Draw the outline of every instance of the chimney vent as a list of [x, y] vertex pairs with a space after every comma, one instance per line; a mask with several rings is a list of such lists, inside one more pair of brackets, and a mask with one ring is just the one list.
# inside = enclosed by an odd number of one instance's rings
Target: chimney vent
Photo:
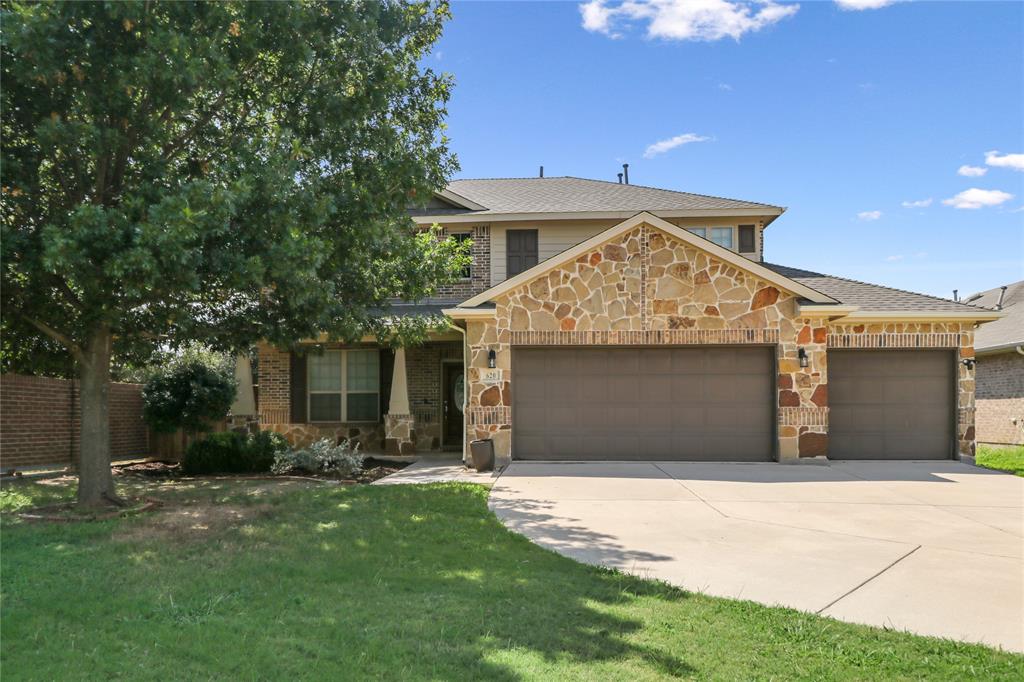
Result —
[[955, 302], [959, 302], [958, 290], [954, 288], [953, 293], [953, 301]]
[[623, 172], [622, 174], [621, 172], [617, 174], [619, 184], [623, 184]]
[[1001, 288], [999, 297], [996, 306], [996, 310], [1002, 310], [1003, 304], [1004, 299], [1007, 288], [1007, 286], [1002, 286]]
[[629, 164], [624, 162], [623, 167], [624, 183], [628, 185], [629, 183], [629, 177], [628, 172]]
[[544, 177], [544, 168], [542, 164], [539, 168], [539, 177], [542, 178]]

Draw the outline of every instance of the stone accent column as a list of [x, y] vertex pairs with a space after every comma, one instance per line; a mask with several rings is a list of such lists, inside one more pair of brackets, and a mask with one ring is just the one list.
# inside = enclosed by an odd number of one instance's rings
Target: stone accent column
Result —
[[398, 348], [395, 353], [391, 391], [388, 412], [385, 416], [385, 453], [391, 455], [410, 455], [415, 453], [415, 442], [413, 430], [413, 417], [409, 406], [405, 348]]

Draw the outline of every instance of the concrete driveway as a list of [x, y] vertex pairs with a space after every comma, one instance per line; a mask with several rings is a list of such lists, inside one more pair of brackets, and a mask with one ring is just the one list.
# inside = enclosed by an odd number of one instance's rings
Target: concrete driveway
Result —
[[664, 580], [692, 591], [786, 606], [849, 621], [1024, 650], [1024, 479], [955, 462], [851, 462], [811, 465], [636, 462], [626, 463], [555, 463], [513, 462], [493, 486], [489, 505], [506, 525], [539, 544], [574, 559]]

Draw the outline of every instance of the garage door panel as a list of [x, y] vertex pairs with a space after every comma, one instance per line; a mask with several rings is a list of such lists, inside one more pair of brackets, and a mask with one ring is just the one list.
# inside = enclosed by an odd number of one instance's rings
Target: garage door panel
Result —
[[953, 434], [954, 379], [955, 359], [953, 352], [944, 350], [831, 350], [829, 354], [830, 435], [829, 440], [829, 457], [835, 459], [945, 459], [950, 457]]
[[[513, 355], [513, 457], [525, 459], [666, 459], [772, 460], [774, 450], [774, 349], [764, 348], [603, 348], [516, 349]], [[529, 363], [520, 363], [521, 356], [529, 357]]]

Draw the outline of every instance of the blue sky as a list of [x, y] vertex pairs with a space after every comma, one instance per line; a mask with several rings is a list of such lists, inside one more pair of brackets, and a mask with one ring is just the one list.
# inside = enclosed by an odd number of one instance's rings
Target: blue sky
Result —
[[[631, 181], [641, 184], [778, 204], [789, 208], [766, 233], [766, 260], [948, 297], [956, 287], [964, 294], [1024, 278], [1024, 2], [895, 2], [860, 0], [751, 4], [718, 0], [657, 0], [653, 3], [589, 2], [455, 2], [451, 20], [429, 63], [455, 76], [448, 131], [463, 168], [458, 177], [534, 176], [542, 164], [547, 175], [569, 175], [614, 180], [622, 162], [629, 162]], [[858, 10], [841, 5], [884, 5]]]

